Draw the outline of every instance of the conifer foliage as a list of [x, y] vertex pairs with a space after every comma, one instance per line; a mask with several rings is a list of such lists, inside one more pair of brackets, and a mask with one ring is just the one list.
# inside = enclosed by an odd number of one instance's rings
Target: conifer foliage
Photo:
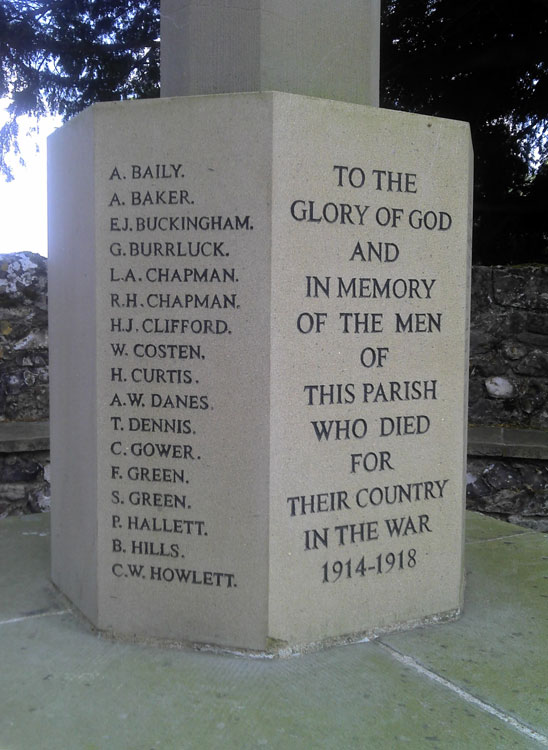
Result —
[[[548, 0], [523, 0], [518, 4], [492, 0], [382, 0], [381, 106], [470, 121], [475, 154], [474, 260], [486, 263], [508, 263], [548, 260]], [[61, 113], [66, 119], [94, 102], [157, 96], [159, 92], [159, 0], [0, 0], [0, 98], [9, 99], [9, 119], [0, 130], [0, 173], [9, 178], [11, 173], [4, 156], [10, 151], [17, 151], [18, 117], [23, 114]]]
[[507, 3], [500, 0], [384, 0], [381, 53], [381, 106], [470, 121], [475, 156], [474, 245], [475, 260], [491, 264], [548, 260], [548, 160], [548, 0], [524, 0], [520, 3]]
[[19, 132], [18, 118], [24, 114], [40, 116], [48, 112], [58, 113], [68, 118], [94, 102], [157, 96], [159, 80], [159, 1], [136, 0], [0, 0], [0, 98], [9, 98], [9, 118], [0, 131], [0, 171], [9, 179], [12, 175], [4, 157], [11, 149], [16, 151]]

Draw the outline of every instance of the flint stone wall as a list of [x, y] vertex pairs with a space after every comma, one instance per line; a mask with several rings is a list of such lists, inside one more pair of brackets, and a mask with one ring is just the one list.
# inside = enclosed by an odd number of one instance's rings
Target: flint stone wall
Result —
[[469, 421], [473, 424], [507, 425], [548, 431], [548, 266], [524, 266], [520, 267], [477, 267], [473, 268], [470, 343]]
[[548, 532], [548, 461], [513, 459], [491, 459], [469, 456], [467, 467], [467, 508], [481, 512], [537, 531]]
[[[29, 253], [15, 253], [0, 256], [0, 431], [3, 423], [24, 422], [40, 422], [49, 418], [47, 318], [47, 260], [40, 255]], [[9, 441], [0, 441], [0, 517], [49, 510], [49, 454], [46, 450], [35, 451], [11, 452]]]
[[[548, 431], [548, 266], [524, 266], [520, 267], [474, 267], [472, 279], [470, 350], [469, 423], [479, 425], [497, 425]], [[48, 419], [47, 278], [47, 259], [30, 252], [0, 256], [0, 430], [3, 423], [44, 421]], [[548, 531], [548, 461], [490, 457], [469, 456], [468, 465], [467, 507], [535, 529]], [[5, 446], [0, 446], [0, 516], [44, 511], [49, 508], [49, 454], [43, 450], [10, 453]]]
[[[472, 287], [470, 345], [469, 423], [477, 425], [495, 425], [542, 431], [548, 436], [548, 266], [524, 266], [520, 267], [477, 267], [473, 268]], [[548, 532], [548, 462], [546, 454], [544, 460], [468, 456], [467, 507], [537, 530]]]

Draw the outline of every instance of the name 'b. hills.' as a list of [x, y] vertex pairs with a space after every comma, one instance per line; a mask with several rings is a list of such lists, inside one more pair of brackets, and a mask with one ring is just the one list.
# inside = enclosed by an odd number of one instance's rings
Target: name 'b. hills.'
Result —
[[[458, 614], [462, 595], [461, 562], [469, 225], [469, 136], [465, 124], [282, 93], [205, 96], [101, 105], [70, 122], [51, 142], [53, 163], [79, 158], [86, 178], [75, 179], [53, 169], [59, 248], [78, 205], [96, 206], [78, 248], [69, 257], [52, 250], [53, 288], [68, 287], [86, 310], [80, 321], [82, 342], [57, 370], [57, 423], [92, 425], [74, 439], [97, 457], [98, 474], [57, 476], [57, 493], [82, 499], [57, 518], [56, 535], [63, 538], [71, 518], [79, 517], [82, 535], [96, 536], [95, 550], [80, 544], [67, 571], [67, 544], [58, 543], [54, 577], [99, 628], [120, 635], [157, 638], [261, 651], [295, 649]], [[62, 403], [69, 376], [88, 397], [75, 412]], [[58, 351], [67, 351], [75, 335], [56, 305]], [[96, 582], [80, 594], [84, 570], [95, 570]], [[90, 141], [104, 127], [117, 136]], [[97, 367], [89, 373], [89, 356], [96, 356]], [[64, 441], [58, 436], [58, 462]]]

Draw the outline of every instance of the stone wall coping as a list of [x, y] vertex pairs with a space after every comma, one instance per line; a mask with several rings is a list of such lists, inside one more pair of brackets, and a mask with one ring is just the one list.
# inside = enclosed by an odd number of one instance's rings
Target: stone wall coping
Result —
[[488, 456], [512, 458], [541, 459], [548, 459], [548, 431], [540, 430], [532, 430], [498, 426], [470, 425], [468, 431], [468, 456]]
[[13, 453], [29, 451], [49, 450], [49, 421], [41, 421], [39, 422], [0, 422], [0, 453]]
[[[468, 431], [468, 456], [488, 456], [512, 458], [543, 459], [548, 459], [548, 431], [523, 429], [497, 426], [470, 425]], [[0, 422], [0, 453], [13, 453], [29, 451], [49, 450], [49, 421], [43, 421], [39, 422]]]

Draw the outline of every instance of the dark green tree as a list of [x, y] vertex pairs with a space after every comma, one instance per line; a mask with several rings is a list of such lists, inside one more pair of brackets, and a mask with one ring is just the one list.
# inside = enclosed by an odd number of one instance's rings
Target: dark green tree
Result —
[[547, 175], [548, 133], [548, 0], [526, 0], [519, 5], [492, 0], [386, 0], [383, 9], [381, 60], [381, 106], [470, 121], [475, 155], [474, 256], [476, 263], [513, 263], [548, 259]]
[[159, 95], [159, 0], [49, 0], [0, 0], [0, 98], [9, 98], [8, 120], [0, 130], [0, 170], [9, 180], [12, 175], [5, 158], [10, 151], [18, 152], [19, 117], [25, 113], [39, 117], [49, 112], [60, 113], [66, 119], [94, 102]]
[[[381, 106], [470, 121], [475, 153], [475, 216], [474, 253], [476, 262], [493, 263], [522, 262], [547, 259], [548, 231], [548, 166], [548, 0], [525, 0], [519, 6], [494, 0], [383, 0], [381, 63]], [[17, 152], [18, 118], [22, 113], [38, 116], [55, 111], [67, 118], [96, 101], [155, 96], [159, 94], [159, 0], [0, 0], [0, 97], [9, 98], [9, 120], [0, 130], [0, 173], [11, 176], [5, 157], [10, 150]]]

